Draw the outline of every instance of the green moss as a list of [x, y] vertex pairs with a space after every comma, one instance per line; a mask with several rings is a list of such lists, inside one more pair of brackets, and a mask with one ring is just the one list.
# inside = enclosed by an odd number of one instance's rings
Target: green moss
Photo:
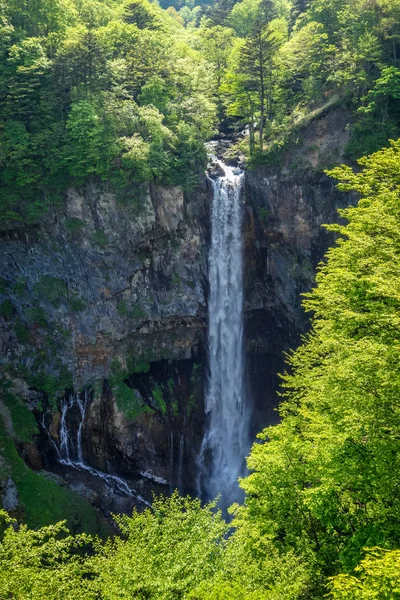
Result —
[[143, 358], [142, 359], [138, 359], [134, 360], [132, 365], [130, 365], [131, 367], [131, 371], [136, 374], [141, 373], [148, 373], [150, 369], [150, 363]]
[[10, 319], [13, 315], [15, 311], [14, 307], [10, 300], [6, 300], [0, 304], [0, 317], [7, 319]]
[[3, 458], [0, 468], [1, 479], [11, 477], [17, 488], [19, 498], [21, 505], [21, 514], [17, 515], [32, 528], [39, 528], [66, 519], [69, 526], [74, 533], [84, 531], [95, 534], [98, 530], [96, 512], [88, 501], [65, 487], [61, 487], [53, 481], [46, 478], [42, 475], [29, 469], [17, 452], [14, 442], [5, 430], [2, 420], [0, 418], [0, 454]]
[[122, 411], [127, 418], [134, 421], [139, 415], [147, 412], [151, 412], [151, 408], [144, 402], [141, 399], [137, 392], [131, 388], [123, 381], [117, 381], [113, 383], [113, 389], [118, 409]]
[[9, 410], [13, 424], [15, 434], [18, 440], [22, 442], [31, 442], [33, 436], [38, 434], [39, 432], [36, 421], [32, 413], [23, 402], [21, 399], [8, 390], [3, 387], [2, 394], [3, 400]]
[[85, 302], [79, 297], [78, 296], [74, 296], [68, 300], [69, 305], [72, 311], [76, 312], [80, 312], [84, 310], [87, 307]]
[[98, 230], [94, 233], [93, 237], [93, 241], [95, 245], [102, 249], [105, 249], [109, 243], [108, 237], [107, 236], [103, 230]]
[[196, 409], [197, 405], [197, 398], [200, 394], [201, 383], [202, 379], [201, 365], [198, 363], [194, 363], [190, 382], [191, 384], [191, 393], [188, 401], [186, 407], [186, 413], [189, 418], [193, 414]]
[[34, 389], [42, 391], [46, 393], [50, 406], [54, 411], [57, 410], [58, 399], [58, 395], [73, 387], [72, 376], [63, 365], [59, 367], [59, 372], [58, 376], [49, 375], [42, 371], [37, 372], [36, 375], [28, 374], [26, 378], [28, 385]]
[[48, 328], [48, 323], [46, 314], [43, 308], [39, 306], [35, 306], [27, 310], [26, 315], [28, 322], [34, 325], [44, 328]]
[[72, 233], [76, 233], [80, 232], [83, 227], [85, 226], [85, 222], [82, 220], [78, 218], [67, 218], [65, 221], [65, 225], [66, 229]]
[[152, 396], [154, 400], [157, 407], [161, 412], [164, 416], [167, 412], [167, 406], [164, 397], [163, 391], [161, 387], [162, 386], [156, 385], [152, 390]]
[[67, 287], [64, 281], [58, 278], [51, 276], [47, 276], [42, 277], [38, 283], [34, 286], [34, 290], [37, 295], [41, 298], [43, 298], [50, 302], [55, 306], [58, 306], [60, 302], [67, 294]]

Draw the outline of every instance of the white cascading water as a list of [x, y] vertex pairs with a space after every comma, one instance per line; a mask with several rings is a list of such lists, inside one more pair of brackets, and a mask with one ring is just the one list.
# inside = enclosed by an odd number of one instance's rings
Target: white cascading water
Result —
[[249, 419], [244, 396], [243, 323], [243, 272], [242, 249], [242, 209], [241, 194], [243, 182], [243, 174], [239, 169], [228, 166], [218, 160], [218, 165], [225, 174], [212, 181], [214, 189], [212, 213], [212, 236], [209, 260], [209, 339], [208, 343], [209, 361], [209, 377], [206, 391], [205, 408], [208, 419], [208, 425], [203, 441], [199, 459], [199, 495], [205, 499], [212, 499], [221, 494], [220, 505], [225, 508], [242, 497], [237, 479], [244, 474], [244, 461], [249, 448]]
[[[89, 393], [86, 388], [83, 393], [83, 397], [79, 394], [70, 394], [64, 400], [61, 407], [61, 415], [59, 429], [59, 435], [60, 443], [58, 449], [48, 432], [49, 439], [56, 451], [58, 460], [61, 464], [81, 470], [89, 472], [92, 476], [101, 478], [108, 486], [125, 495], [136, 498], [140, 502], [150, 507], [151, 505], [139, 494], [132, 489], [125, 480], [115, 475], [111, 475], [87, 465], [83, 460], [82, 439], [82, 432], [86, 414], [86, 410], [89, 402]], [[70, 429], [68, 425], [68, 413], [72, 410], [78, 411], [79, 420], [75, 435]]]

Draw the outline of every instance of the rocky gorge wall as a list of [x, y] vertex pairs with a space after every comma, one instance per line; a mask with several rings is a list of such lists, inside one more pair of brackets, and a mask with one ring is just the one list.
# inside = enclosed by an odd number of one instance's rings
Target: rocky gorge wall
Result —
[[[139, 197], [119, 199], [107, 184], [92, 181], [81, 189], [70, 189], [66, 196], [64, 208], [47, 216], [40, 226], [4, 232], [0, 243], [1, 287], [0, 351], [8, 403], [3, 399], [2, 412], [9, 415], [13, 403], [23, 404], [33, 410], [40, 425], [45, 414], [51, 441], [59, 445], [60, 405], [66, 390], [78, 391], [90, 386], [91, 401], [83, 429], [85, 461], [102, 470], [180, 484], [174, 465], [179, 461], [194, 464], [189, 448], [183, 452], [180, 439], [186, 432], [189, 415], [201, 414], [203, 349], [206, 330], [207, 256], [210, 193], [205, 176], [196, 190], [188, 195], [177, 189], [149, 186]], [[41, 426], [35, 442], [39, 452], [24, 443], [22, 451], [32, 468], [41, 469], [54, 461], [53, 446]], [[200, 436], [201, 426], [193, 429]]]
[[302, 294], [310, 290], [314, 283], [316, 268], [328, 249], [334, 242], [334, 235], [326, 230], [322, 225], [340, 221], [337, 210], [355, 202], [355, 198], [337, 190], [335, 181], [323, 172], [342, 162], [349, 137], [349, 115], [346, 111], [338, 109], [320, 117], [303, 128], [296, 144], [287, 151], [278, 167], [262, 167], [246, 173], [245, 264], [245, 299], [247, 370], [250, 395], [255, 405], [253, 428], [254, 434], [267, 424], [275, 424], [278, 420], [276, 409], [278, 402], [279, 373], [284, 371], [284, 353], [297, 347], [308, 328], [308, 318], [301, 306]]
[[[152, 186], [130, 198], [120, 197], [106, 184], [95, 181], [67, 193], [64, 208], [49, 214], [40, 226], [4, 232], [0, 243], [0, 349], [6, 390], [0, 409], [4, 421], [12, 421], [16, 403], [34, 412], [40, 430], [29, 443], [8, 428], [26, 462], [35, 470], [54, 469], [55, 457], [51, 445], [59, 445], [60, 404], [66, 390], [89, 388], [90, 400], [83, 426], [83, 453], [86, 462], [97, 469], [133, 479], [145, 495], [153, 489], [164, 491], [177, 487], [195, 493], [196, 458], [204, 426], [203, 387], [206, 371], [207, 296], [208, 292], [207, 259], [210, 234], [211, 186], [204, 176], [197, 189], [189, 193]], [[337, 209], [352, 200], [335, 189], [335, 182], [322, 173], [321, 167], [341, 162], [347, 138], [348, 115], [337, 110], [310, 123], [303, 131], [301, 142], [288, 151], [281, 165], [246, 172], [244, 208], [245, 340], [249, 402], [254, 403], [253, 433], [276, 421], [278, 374], [283, 369], [283, 351], [296, 347], [308, 321], [301, 308], [300, 294], [312, 286], [316, 266], [334, 239], [320, 225], [337, 220]], [[58, 474], [100, 506], [104, 502], [103, 491], [90, 495], [91, 481], [77, 482], [76, 477], [59, 470]], [[6, 469], [0, 470], [4, 498], [11, 481]], [[107, 505], [111, 510], [130, 508], [112, 501]]]

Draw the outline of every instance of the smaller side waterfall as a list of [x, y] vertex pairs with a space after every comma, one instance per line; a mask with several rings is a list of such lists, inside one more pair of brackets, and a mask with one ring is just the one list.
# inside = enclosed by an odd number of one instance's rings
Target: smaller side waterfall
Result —
[[[89, 392], [85, 388], [82, 399], [80, 394], [69, 394], [61, 406], [61, 414], [59, 430], [60, 441], [59, 454], [59, 460], [67, 464], [84, 464], [83, 458], [82, 441], [82, 430], [86, 414], [86, 410], [89, 400]], [[70, 412], [75, 412], [75, 419], [78, 424], [75, 434], [68, 425], [67, 418]]]
[[90, 473], [93, 476], [102, 479], [106, 485], [120, 494], [134, 498], [141, 503], [149, 507], [151, 506], [143, 497], [131, 488], [127, 481], [117, 476], [96, 469], [85, 462], [83, 456], [83, 452], [82, 437], [86, 413], [90, 400], [90, 393], [88, 389], [85, 389], [82, 394], [70, 393], [63, 401], [60, 408], [61, 414], [59, 425], [59, 447], [54, 441], [43, 421], [43, 426], [47, 433], [51, 444], [56, 453], [57, 459], [60, 464]]
[[224, 174], [212, 181], [214, 190], [212, 212], [212, 235], [209, 259], [209, 330], [208, 335], [209, 375], [205, 403], [208, 425], [199, 456], [199, 495], [205, 499], [212, 499], [221, 494], [221, 506], [225, 508], [242, 497], [237, 480], [245, 472], [245, 460], [249, 447], [249, 416], [244, 397], [243, 322], [242, 208], [241, 195], [244, 173], [217, 160], [219, 170]]

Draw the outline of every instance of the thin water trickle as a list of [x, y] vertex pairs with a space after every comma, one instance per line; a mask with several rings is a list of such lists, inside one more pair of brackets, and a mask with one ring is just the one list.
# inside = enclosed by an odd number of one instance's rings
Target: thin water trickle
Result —
[[244, 396], [243, 323], [243, 271], [242, 248], [242, 205], [241, 196], [244, 175], [239, 169], [228, 166], [218, 160], [218, 165], [223, 174], [213, 181], [212, 236], [209, 263], [209, 327], [208, 338], [209, 376], [206, 390], [205, 407], [208, 422], [199, 457], [199, 494], [204, 499], [212, 499], [221, 494], [221, 506], [225, 508], [235, 501], [240, 501], [242, 496], [237, 479], [244, 474], [245, 457], [249, 448], [249, 416]]
[[[135, 498], [138, 501], [146, 506], [151, 507], [151, 505], [139, 494], [129, 486], [128, 482], [118, 476], [103, 472], [85, 463], [83, 456], [82, 434], [86, 413], [90, 398], [89, 390], [85, 389], [82, 395], [72, 393], [67, 396], [62, 403], [59, 430], [60, 443], [58, 449], [43, 421], [43, 425], [47, 432], [52, 444], [56, 449], [57, 459], [59, 463], [72, 468], [90, 473], [90, 475], [100, 478], [105, 482], [107, 486], [124, 495]], [[68, 416], [71, 410], [75, 410], [79, 416], [78, 426], [74, 432], [69, 426], [69, 421]]]

